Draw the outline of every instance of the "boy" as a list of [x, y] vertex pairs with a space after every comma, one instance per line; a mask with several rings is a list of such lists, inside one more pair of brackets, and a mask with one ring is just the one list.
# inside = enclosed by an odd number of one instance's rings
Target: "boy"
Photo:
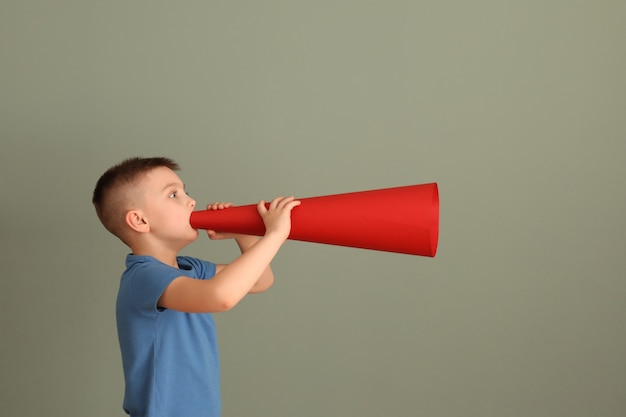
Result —
[[[97, 182], [92, 200], [99, 218], [104, 226], [130, 248], [131, 252], [126, 259], [126, 269], [122, 276], [116, 306], [117, 325], [126, 385], [123, 409], [132, 417], [217, 417], [221, 415], [218, 354], [214, 321], [210, 313], [227, 311], [237, 304], [246, 294], [265, 291], [272, 285], [274, 277], [269, 264], [289, 234], [291, 226], [290, 211], [301, 203], [292, 197], [274, 199], [267, 209], [264, 201], [259, 202], [258, 211], [266, 227], [266, 233], [262, 238], [208, 231], [210, 239], [234, 238], [243, 254], [228, 265], [220, 265], [190, 257], [178, 256], [179, 251], [198, 237], [198, 231], [189, 226], [189, 218], [197, 203], [186, 194], [183, 183], [175, 172], [180, 167], [169, 158], [130, 158], [107, 170]], [[227, 209], [231, 203], [213, 203], [206, 208], [216, 210]]]

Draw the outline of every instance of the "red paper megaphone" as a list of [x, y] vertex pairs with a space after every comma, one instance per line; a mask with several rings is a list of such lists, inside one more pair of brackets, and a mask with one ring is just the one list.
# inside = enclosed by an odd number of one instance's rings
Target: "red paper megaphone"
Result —
[[[300, 199], [301, 205], [294, 208], [291, 214], [292, 225], [289, 239], [367, 249], [434, 257], [437, 251], [439, 224], [439, 201], [437, 183], [424, 184], [305, 198]], [[265, 226], [257, 210], [256, 204], [232, 207], [224, 210], [206, 210], [191, 212], [190, 223], [193, 228], [262, 236], [265, 232]]]

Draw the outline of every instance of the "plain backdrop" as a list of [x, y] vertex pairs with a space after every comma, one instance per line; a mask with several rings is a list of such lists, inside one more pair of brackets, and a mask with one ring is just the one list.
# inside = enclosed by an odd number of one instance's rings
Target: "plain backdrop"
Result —
[[[286, 193], [304, 197], [433, 182], [440, 184], [441, 226], [438, 255], [430, 258], [288, 241], [272, 264], [278, 279], [270, 292], [249, 297], [230, 312], [216, 315], [221, 353], [225, 416], [424, 416], [433, 417], [622, 416], [626, 414], [626, 220], [626, 25], [626, 3], [619, 1], [275, 1], [1, 1], [0, 8], [0, 225], [2, 277], [0, 281], [0, 415], [122, 417], [123, 380], [114, 319], [114, 303], [127, 249], [100, 226], [89, 200], [97, 178], [111, 165], [129, 156], [170, 156], [182, 165], [181, 177], [200, 206], [219, 199], [245, 205]], [[183, 253], [226, 263], [238, 254], [234, 242], [212, 242], [204, 234]]]

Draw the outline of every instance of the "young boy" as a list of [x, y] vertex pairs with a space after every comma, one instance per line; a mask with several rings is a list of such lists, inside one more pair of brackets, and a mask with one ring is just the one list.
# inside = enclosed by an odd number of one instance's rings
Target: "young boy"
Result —
[[[243, 254], [228, 265], [221, 265], [198, 259], [178, 255], [179, 251], [198, 237], [198, 231], [190, 227], [189, 218], [197, 203], [186, 194], [183, 182], [175, 172], [180, 167], [169, 158], [130, 158], [107, 170], [97, 182], [92, 200], [100, 220], [107, 229], [129, 247], [131, 252], [126, 259], [126, 269], [122, 276], [116, 306], [118, 333], [126, 385], [123, 408], [131, 417], [217, 417], [221, 415], [218, 353], [214, 321], [210, 313], [227, 311], [237, 304], [246, 294], [265, 291], [272, 285], [274, 277], [269, 264], [289, 234], [291, 226], [291, 210], [301, 203], [292, 197], [274, 199], [267, 209], [264, 201], [259, 202], [258, 211], [266, 227], [265, 235], [261, 238], [208, 231], [210, 239], [234, 238]], [[231, 203], [213, 203], [206, 208], [216, 210], [227, 209]]]

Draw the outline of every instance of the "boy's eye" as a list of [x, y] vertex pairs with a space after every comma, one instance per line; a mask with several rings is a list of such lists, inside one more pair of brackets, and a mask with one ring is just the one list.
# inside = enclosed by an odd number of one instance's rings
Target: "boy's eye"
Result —
[[171, 198], [175, 198], [177, 194], [177, 192], [173, 192], [168, 196]]

